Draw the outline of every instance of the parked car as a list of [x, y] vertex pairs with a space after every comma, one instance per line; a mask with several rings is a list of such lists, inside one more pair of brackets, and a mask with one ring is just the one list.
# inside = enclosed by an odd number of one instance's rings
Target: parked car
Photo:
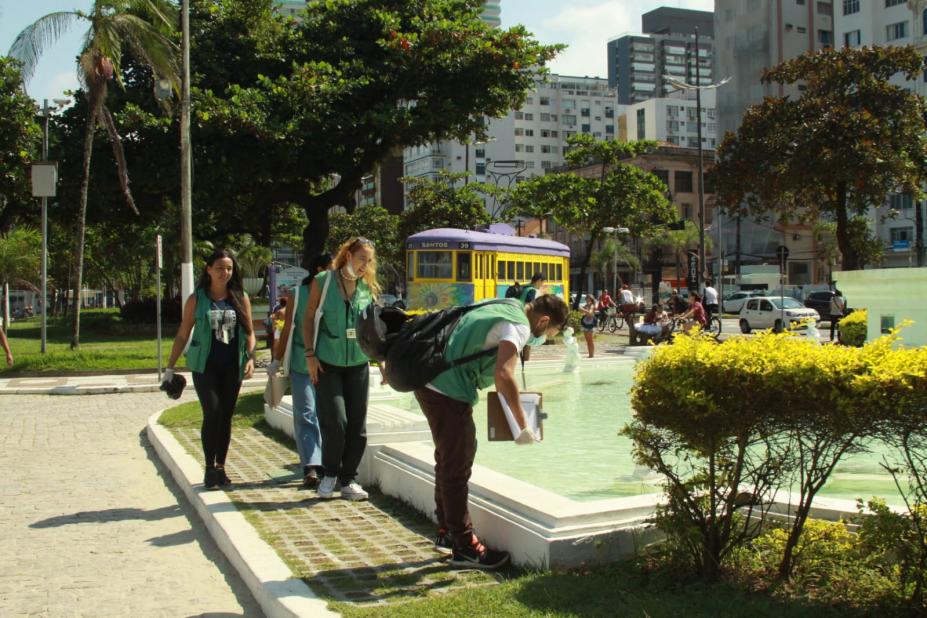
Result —
[[391, 294], [380, 294], [377, 299], [377, 304], [383, 307], [395, 307], [401, 309], [405, 309], [406, 305], [403, 299]]
[[722, 311], [726, 313], [740, 313], [747, 299], [755, 297], [764, 296], [765, 292], [761, 290], [750, 290], [748, 291], [738, 291], [724, 298], [722, 302]]
[[754, 329], [766, 329], [771, 328], [779, 333], [783, 327], [782, 317], [789, 326], [810, 319], [816, 322], [821, 318], [818, 312], [804, 306], [794, 298], [788, 297], [761, 297], [759, 298], [749, 298], [740, 313], [740, 328], [743, 333], [749, 333]]
[[820, 315], [822, 320], [830, 320], [830, 305], [831, 299], [835, 296], [835, 292], [831, 291], [819, 291], [810, 293], [805, 299], [804, 303], [806, 307], [816, 310]]

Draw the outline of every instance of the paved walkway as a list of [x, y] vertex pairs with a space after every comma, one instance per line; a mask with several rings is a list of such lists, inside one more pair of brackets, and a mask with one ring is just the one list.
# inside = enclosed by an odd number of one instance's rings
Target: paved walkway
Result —
[[78, 397], [8, 396], [0, 398], [0, 561], [0, 616], [261, 616], [260, 610], [155, 456], [142, 432], [148, 416], [169, 403], [166, 397], [160, 393]]
[[[295, 473], [297, 453], [254, 428], [235, 428], [227, 466], [228, 473], [234, 484], [228, 494], [248, 520], [289, 566], [295, 576], [304, 579], [322, 599], [366, 605], [398, 603], [422, 597], [430, 592], [442, 592], [497, 584], [503, 575], [450, 567], [445, 557], [433, 550], [434, 524], [415, 510], [373, 490], [368, 502], [353, 502], [341, 499], [322, 500], [315, 491], [301, 490], [301, 475]], [[192, 427], [174, 429], [173, 433], [188, 452], [199, 458], [200, 449], [198, 431]]]
[[[160, 384], [156, 372], [135, 374], [115, 375], [96, 375], [16, 377], [0, 378], [0, 394], [29, 395], [45, 394], [58, 395], [92, 395], [122, 393], [155, 393], [159, 391]], [[245, 386], [263, 386], [266, 381], [266, 373], [259, 368], [252, 379], [245, 382]], [[193, 390], [192, 380], [189, 372], [181, 371], [187, 380], [189, 393]], [[161, 399], [166, 401], [165, 395], [161, 394]]]

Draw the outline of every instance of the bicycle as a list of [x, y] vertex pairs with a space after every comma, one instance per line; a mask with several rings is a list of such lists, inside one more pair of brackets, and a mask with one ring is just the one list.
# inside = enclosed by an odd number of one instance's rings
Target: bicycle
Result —
[[616, 307], [608, 307], [605, 312], [604, 318], [601, 314], [598, 317], [598, 321], [597, 326], [600, 333], [605, 331], [606, 327], [610, 333], [614, 333], [624, 326], [624, 319], [622, 314], [618, 313]]

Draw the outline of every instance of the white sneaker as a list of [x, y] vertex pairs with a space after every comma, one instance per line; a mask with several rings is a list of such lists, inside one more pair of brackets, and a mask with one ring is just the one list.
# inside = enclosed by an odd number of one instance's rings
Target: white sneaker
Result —
[[333, 476], [324, 476], [318, 487], [318, 493], [321, 498], [329, 499], [333, 498], [334, 490], [337, 483], [337, 478]]
[[341, 492], [341, 496], [342, 498], [354, 501], [360, 501], [367, 500], [369, 496], [367, 492], [363, 489], [361, 485], [354, 481], [352, 481], [346, 486], [342, 487]]

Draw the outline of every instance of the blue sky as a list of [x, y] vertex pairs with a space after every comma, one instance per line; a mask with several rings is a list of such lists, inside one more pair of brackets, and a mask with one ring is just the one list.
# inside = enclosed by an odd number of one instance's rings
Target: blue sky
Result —
[[[605, 47], [607, 40], [621, 34], [640, 31], [640, 15], [659, 6], [668, 6], [706, 10], [713, 10], [714, 0], [502, 0], [502, 17], [504, 28], [521, 22], [544, 43], [565, 43], [571, 46], [553, 62], [551, 69], [556, 73], [585, 76], [605, 76], [606, 68]], [[58, 40], [58, 44], [48, 50], [27, 87], [29, 94], [37, 99], [61, 97], [63, 91], [76, 87], [75, 58], [84, 31], [76, 28]], [[89, 9], [91, 0], [0, 0], [0, 53], [5, 54], [19, 32], [36, 19], [50, 12], [77, 9]]]

